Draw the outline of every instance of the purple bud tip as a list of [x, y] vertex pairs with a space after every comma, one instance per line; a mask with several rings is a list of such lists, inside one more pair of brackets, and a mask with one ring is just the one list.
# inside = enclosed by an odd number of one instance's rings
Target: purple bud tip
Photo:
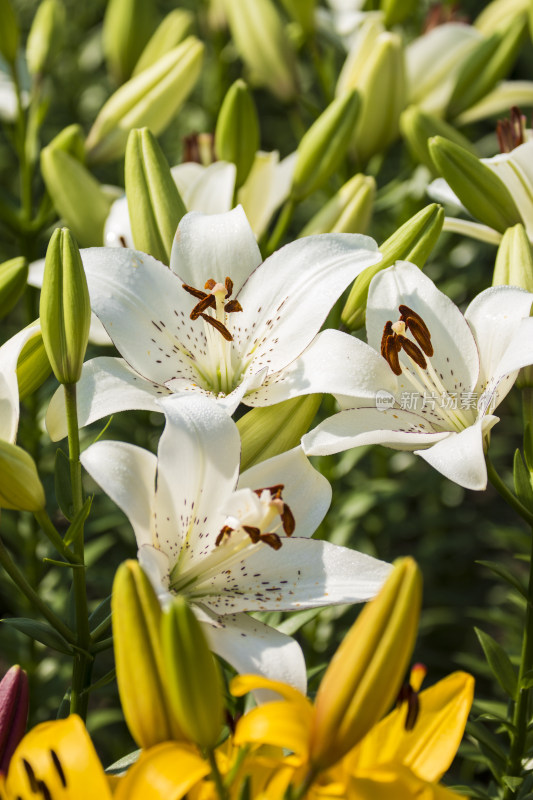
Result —
[[10, 760], [17, 746], [25, 732], [28, 714], [28, 679], [26, 673], [17, 665], [10, 668], [0, 683], [0, 773], [6, 774]]

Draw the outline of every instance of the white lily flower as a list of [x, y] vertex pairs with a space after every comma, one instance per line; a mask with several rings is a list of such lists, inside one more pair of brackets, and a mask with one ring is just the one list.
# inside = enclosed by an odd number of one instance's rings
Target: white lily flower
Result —
[[119, 442], [101, 441], [88, 448], [82, 456], [83, 466], [127, 515], [136, 535], [139, 559], [164, 605], [175, 593], [187, 597], [205, 628], [212, 649], [240, 671], [257, 673], [290, 683], [305, 692], [305, 665], [301, 649], [293, 639], [247, 615], [246, 611], [292, 611], [332, 604], [361, 602], [375, 596], [390, 570], [390, 565], [349, 549], [309, 538], [325, 515], [332, 496], [328, 481], [312, 468], [300, 447], [257, 465], [239, 477], [240, 440], [236, 425], [214, 402], [201, 397], [161, 400], [167, 420], [156, 455], [135, 446]]
[[378, 274], [370, 285], [366, 318], [369, 346], [359, 341], [359, 356], [354, 362], [352, 397], [338, 398], [343, 410], [325, 421], [302, 438], [302, 446], [307, 454], [320, 455], [338, 452], [358, 445], [379, 443], [396, 449], [413, 450], [442, 474], [466, 488], [477, 490], [486, 489], [487, 475], [484, 454], [485, 438], [498, 419], [492, 413], [510, 390], [520, 368], [533, 363], [533, 318], [529, 317], [533, 295], [518, 288], [503, 286], [489, 288], [476, 297], [463, 316], [453, 302], [436, 288], [432, 281], [413, 264], [398, 261], [394, 266]]
[[25, 344], [39, 329], [39, 325], [35, 324], [20, 331], [0, 347], [0, 440], [15, 444], [19, 420], [19, 395], [17, 375], [16, 371], [19, 356]]
[[[82, 251], [92, 306], [124, 359], [98, 358], [86, 363], [78, 387], [78, 413], [80, 426], [125, 409], [160, 410], [157, 401], [162, 395], [199, 393], [214, 398], [231, 416], [241, 401], [252, 406], [269, 405], [304, 394], [327, 392], [345, 394], [348, 385], [345, 368], [355, 347], [353, 337], [330, 329], [318, 333], [333, 303], [362, 270], [382, 259], [375, 242], [366, 236], [350, 234], [328, 234], [306, 237], [287, 245], [261, 263], [261, 253], [241, 207], [221, 215], [187, 214], [180, 223], [172, 251], [170, 269], [146, 254], [123, 248], [93, 248]], [[47, 427], [54, 440], [66, 435], [63, 392], [57, 392], [47, 413]]]

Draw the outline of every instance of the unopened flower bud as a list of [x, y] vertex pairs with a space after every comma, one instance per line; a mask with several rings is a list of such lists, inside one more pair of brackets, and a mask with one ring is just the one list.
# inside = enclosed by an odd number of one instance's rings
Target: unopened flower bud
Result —
[[315, 715], [310, 746], [310, 760], [315, 767], [322, 769], [335, 763], [362, 739], [387, 710], [398, 695], [415, 643], [422, 596], [422, 581], [419, 569], [413, 559], [405, 558], [398, 562], [377, 597], [366, 605], [337, 650], [320, 684], [315, 703]]
[[194, 22], [194, 18], [191, 12], [181, 8], [170, 11], [161, 22], [145, 46], [133, 70], [132, 76], [135, 76], [157, 62], [157, 60], [180, 44], [190, 33]]
[[507, 229], [501, 240], [497, 253], [493, 277], [493, 285], [519, 286], [529, 292], [533, 292], [533, 257], [530, 243], [522, 224], [518, 224], [513, 227]]
[[380, 0], [380, 7], [384, 15], [384, 24], [388, 27], [400, 24], [410, 16], [412, 15], [417, 6], [416, 0]]
[[300, 233], [299, 237], [325, 233], [365, 233], [370, 223], [376, 187], [374, 177], [358, 174], [345, 183], [342, 187], [308, 223]]
[[521, 222], [521, 217], [512, 196], [505, 185], [491, 169], [476, 157], [460, 146], [437, 135], [429, 141], [429, 151], [436, 167], [463, 204], [474, 217], [490, 227], [502, 232], [507, 228]]
[[315, 19], [317, 0], [282, 0], [283, 6], [292, 19], [298, 24], [305, 35], [309, 35], [314, 30], [315, 24]]
[[251, 93], [243, 80], [237, 79], [232, 85], [226, 94], [218, 116], [215, 134], [215, 149], [218, 159], [236, 164], [236, 188], [242, 186], [248, 176], [260, 144], [259, 122], [256, 108]]
[[102, 38], [103, 48], [108, 68], [115, 81], [121, 84], [129, 78], [137, 62], [155, 27], [156, 22], [154, 5], [153, 0], [109, 0], [107, 6], [103, 24]]
[[51, 60], [60, 52], [64, 33], [65, 19], [65, 10], [61, 0], [42, 0], [38, 8], [29, 33], [26, 48], [26, 55], [28, 67], [31, 74], [39, 74], [45, 72]]
[[0, 440], [0, 507], [9, 509], [33, 511], [39, 511], [45, 507], [45, 497], [44, 490], [38, 475], [35, 463], [30, 455], [21, 448], [13, 444]]
[[129, 215], [135, 247], [168, 265], [170, 261], [170, 254], [178, 224], [186, 210], [170, 171], [168, 163], [156, 139], [147, 128], [131, 131], [128, 140], [125, 159], [125, 183]]
[[204, 748], [213, 749], [222, 731], [224, 707], [223, 700], [223, 688], [220, 670], [210, 649], [202, 629], [194, 614], [183, 597], [177, 597], [163, 614], [162, 625], [162, 638], [165, 666], [166, 684], [173, 712], [190, 740]]
[[291, 193], [294, 199], [300, 200], [322, 186], [335, 171], [344, 158], [353, 137], [360, 106], [360, 97], [354, 89], [334, 100], [318, 118], [303, 136], [298, 147], [296, 164], [294, 169]]
[[83, 130], [79, 124], [71, 124], [58, 133], [52, 140], [47, 147], [51, 149], [60, 149], [84, 164], [85, 160], [85, 138]]
[[28, 714], [29, 695], [27, 674], [17, 665], [10, 668], [0, 682], [0, 773], [6, 774], [12, 756], [25, 731]]
[[65, 228], [54, 231], [47, 250], [40, 302], [40, 315], [42, 335], [47, 354], [55, 376], [60, 383], [69, 384], [77, 382], [80, 377], [88, 340], [91, 312], [86, 278], [78, 247], [69, 230]]
[[527, 19], [527, 15], [531, 5], [530, 0], [491, 0], [482, 10], [473, 23], [474, 27], [486, 36], [489, 36], [496, 31], [507, 27], [510, 19], [515, 19], [521, 15]]
[[427, 206], [406, 222], [378, 248], [384, 257], [378, 264], [364, 270], [357, 278], [353, 285], [341, 317], [343, 324], [351, 330], [356, 330], [364, 326], [369, 286], [374, 276], [380, 271], [392, 265], [398, 260], [410, 261], [419, 267], [423, 267], [441, 232], [444, 220], [444, 212], [441, 206], [435, 203]]
[[6, 315], [14, 306], [24, 291], [27, 282], [28, 272], [28, 265], [26, 259], [22, 257], [18, 257], [0, 264], [0, 318]]
[[20, 353], [17, 364], [17, 377], [20, 400], [31, 394], [42, 385], [51, 373], [51, 367], [44, 344], [41, 329], [35, 331], [31, 337], [25, 344]]
[[9, 64], [15, 64], [20, 36], [20, 31], [17, 19], [12, 5], [11, 0], [0, 0], [0, 54]]
[[154, 64], [130, 80], [118, 89], [102, 107], [89, 133], [87, 140], [88, 158], [94, 162], [103, 162], [120, 158], [124, 152], [129, 131], [133, 128], [147, 126], [156, 136], [164, 130], [192, 90], [200, 74], [204, 47], [202, 43], [191, 35], [185, 41], [163, 56]]
[[148, 579], [138, 562], [131, 560], [123, 563], [117, 570], [113, 584], [112, 604], [113, 637], [118, 687], [123, 711], [130, 733], [140, 747], [147, 748], [168, 740], [184, 738], [181, 730], [170, 710], [169, 699], [164, 684], [165, 671], [160, 630], [162, 612], [159, 601]]
[[438, 173], [429, 151], [428, 141], [431, 137], [440, 136], [453, 142], [473, 153], [474, 149], [467, 138], [465, 137], [452, 126], [438, 117], [422, 110], [419, 106], [411, 105], [401, 114], [400, 121], [401, 133], [405, 139], [412, 154], [416, 160], [423, 164], [437, 177]]

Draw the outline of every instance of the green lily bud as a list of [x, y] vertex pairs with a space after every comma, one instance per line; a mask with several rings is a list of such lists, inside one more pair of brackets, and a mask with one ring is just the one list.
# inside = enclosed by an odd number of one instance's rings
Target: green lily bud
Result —
[[16, 15], [10, 0], [0, 0], [0, 53], [9, 64], [15, 64], [20, 36], [20, 31]]
[[382, 261], [375, 265], [366, 269], [356, 278], [341, 316], [342, 323], [350, 330], [357, 330], [364, 325], [369, 286], [374, 276], [380, 271], [392, 265], [398, 260], [405, 260], [416, 264], [421, 270], [437, 241], [443, 226], [445, 214], [441, 206], [435, 203], [427, 206], [412, 217], [381, 245], [379, 249], [383, 256]]
[[40, 316], [43, 341], [55, 376], [60, 383], [71, 384], [79, 380], [88, 340], [91, 314], [89, 295], [83, 266], [77, 245], [68, 228], [54, 230], [47, 250], [40, 302]]
[[360, 106], [360, 97], [354, 89], [335, 99], [318, 118], [303, 136], [298, 147], [296, 164], [294, 170], [291, 194], [294, 199], [300, 200], [322, 186], [336, 170], [344, 158], [354, 134], [354, 130]]
[[24, 291], [27, 282], [28, 272], [28, 265], [26, 259], [22, 257], [18, 257], [0, 264], [0, 317], [5, 316], [14, 306]]
[[62, 150], [82, 163], [85, 163], [85, 138], [82, 127], [78, 124], [72, 124], [65, 128], [53, 138], [47, 147], [54, 149], [58, 149]]
[[458, 144], [470, 152], [475, 153], [474, 149], [469, 140], [448, 123], [412, 104], [400, 116], [400, 129], [415, 159], [426, 166], [434, 175], [439, 175], [429, 152], [428, 139], [438, 135]]
[[125, 159], [125, 182], [129, 213], [135, 247], [140, 250], [149, 254], [168, 265], [173, 241], [179, 223], [186, 210], [170, 171], [168, 163], [154, 136], [147, 128], [131, 131], [128, 140]]
[[19, 392], [19, 399], [21, 400], [30, 395], [41, 386], [51, 373], [51, 367], [44, 344], [41, 331], [37, 330], [23, 347], [18, 359], [17, 366], [17, 377]]
[[39, 74], [45, 72], [50, 61], [58, 52], [61, 48], [61, 44], [64, 32], [65, 20], [65, 9], [60, 0], [42, 0], [38, 8], [29, 33], [26, 48], [26, 55], [28, 67], [31, 74]]
[[511, 195], [505, 185], [491, 169], [462, 147], [437, 135], [429, 141], [429, 151], [436, 167], [469, 212], [483, 223], [500, 232], [520, 222], [521, 216]]
[[140, 55], [148, 41], [155, 27], [155, 12], [153, 0], [109, 0], [106, 10], [103, 25], [103, 48], [109, 71], [117, 83], [121, 84], [130, 77]]
[[513, 227], [507, 229], [502, 238], [497, 252], [492, 285], [501, 285], [518, 286], [529, 292], [533, 292], [533, 256], [529, 240], [522, 224], [518, 224]]
[[508, 74], [517, 56], [525, 35], [526, 27], [525, 16], [513, 20], [504, 31], [500, 30], [494, 33], [488, 38], [483, 38], [466, 60], [459, 71], [456, 83], [447, 107], [447, 116], [455, 117], [482, 98], [502, 79]]
[[219, 113], [215, 133], [215, 151], [219, 159], [236, 164], [236, 188], [242, 186], [249, 173], [260, 144], [260, 135], [258, 115], [251, 93], [243, 80], [238, 79], [232, 85], [226, 94]]
[[315, 25], [315, 20], [316, 0], [282, 0], [282, 3], [287, 13], [300, 27], [304, 34], [308, 35], [313, 32]]
[[204, 47], [199, 40], [192, 36], [164, 55], [153, 65], [127, 82], [116, 91], [102, 107], [89, 133], [87, 143], [88, 158], [94, 162], [110, 161], [121, 157], [124, 152], [129, 131], [136, 127], [149, 127], [152, 132], [156, 136], [166, 128], [192, 90], [200, 74]]
[[105, 192], [99, 183], [78, 159], [56, 146], [47, 146], [41, 152], [41, 170], [46, 186], [57, 212], [68, 225], [82, 247], [97, 246], [102, 244], [104, 225], [113, 201]]
[[397, 697], [415, 645], [422, 594], [422, 578], [416, 563], [409, 557], [398, 562], [377, 597], [366, 605], [337, 650], [320, 684], [315, 701], [315, 716], [310, 747], [310, 759], [315, 768], [323, 769], [335, 763], [362, 739], [365, 734], [376, 724]]
[[114, 579], [111, 604], [113, 628], [113, 639], [118, 688], [123, 712], [132, 737], [141, 748], [147, 748], [166, 741], [185, 738], [170, 710], [169, 700], [165, 687], [165, 671], [160, 630], [162, 613], [159, 601], [148, 579], [137, 561], [129, 560], [120, 565]]
[[364, 233], [369, 226], [371, 217], [376, 185], [374, 177], [357, 174], [346, 183], [342, 187], [308, 223], [300, 233], [299, 237], [325, 233], [343, 232], [348, 233]]
[[190, 12], [184, 9], [174, 9], [165, 16], [147, 43], [138, 60], [131, 76], [135, 76], [157, 62], [160, 57], [170, 51], [182, 42], [190, 34], [195, 17]]
[[298, 92], [298, 87], [295, 55], [278, 12], [271, 0], [256, 0], [252, 3], [247, 0], [225, 0], [224, 5], [232, 35], [237, 51], [249, 69], [252, 82], [266, 87], [282, 101], [291, 101]]
[[210, 650], [202, 629], [194, 614], [183, 597], [177, 597], [169, 608], [163, 612], [161, 631], [167, 690], [170, 700], [172, 710], [189, 739], [201, 747], [212, 750], [216, 744], [222, 730], [224, 709], [222, 680], [219, 668]]
[[390, 27], [401, 23], [409, 17], [417, 7], [417, 0], [381, 0], [380, 7], [384, 15], [384, 24], [388, 27]]
[[271, 406], [254, 408], [239, 419], [237, 425], [241, 439], [241, 471], [291, 449], [300, 443], [301, 438], [309, 429], [321, 403], [322, 394], [311, 394], [293, 398]]
[[38, 475], [35, 463], [31, 456], [19, 446], [0, 440], [0, 508], [34, 511], [42, 510], [45, 506], [45, 497], [44, 490]]
[[520, 15], [527, 17], [528, 11], [531, 5], [530, 0], [491, 0], [483, 9], [475, 20], [473, 24], [475, 28], [485, 35], [489, 36], [499, 29], [507, 27], [510, 19], [515, 19]]

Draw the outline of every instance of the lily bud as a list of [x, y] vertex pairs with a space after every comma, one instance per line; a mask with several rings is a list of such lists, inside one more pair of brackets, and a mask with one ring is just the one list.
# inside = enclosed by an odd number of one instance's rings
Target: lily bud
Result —
[[317, 234], [342, 232], [349, 233], [364, 233], [369, 226], [371, 217], [376, 185], [374, 177], [357, 174], [346, 183], [342, 187], [308, 223], [300, 233], [299, 237]]
[[45, 507], [45, 497], [44, 490], [38, 475], [35, 463], [30, 455], [21, 448], [16, 445], [0, 440], [0, 507], [8, 509], [38, 511]]
[[97, 246], [102, 244], [104, 227], [112, 202], [99, 183], [78, 159], [56, 146], [47, 146], [41, 152], [41, 170], [46, 186], [57, 212], [67, 224], [82, 247]]
[[189, 739], [201, 747], [212, 750], [216, 744], [222, 730], [224, 709], [222, 680], [219, 668], [210, 650], [202, 629], [194, 614], [183, 597], [177, 597], [169, 608], [163, 613], [162, 624], [162, 641], [166, 674], [166, 684], [173, 712]]
[[115, 81], [121, 84], [130, 77], [137, 61], [149, 39], [155, 27], [155, 12], [153, 0], [109, 0], [104, 18], [102, 36], [103, 48], [108, 68]]
[[483, 223], [501, 232], [521, 221], [521, 217], [514, 201], [506, 186], [491, 169], [462, 147], [437, 135], [429, 141], [429, 151], [436, 167], [469, 212]]
[[287, 13], [298, 24], [305, 35], [312, 33], [315, 27], [316, 0], [282, 0], [282, 3]]
[[225, 0], [224, 6], [233, 39], [237, 50], [250, 71], [250, 77], [254, 84], [265, 86], [282, 101], [291, 101], [298, 92], [298, 87], [295, 55], [278, 12], [271, 0], [256, 0], [252, 3], [247, 0]]
[[41, 331], [37, 330], [25, 344], [20, 353], [17, 364], [17, 377], [19, 392], [19, 399], [21, 400], [30, 395], [41, 386], [51, 373], [51, 367], [44, 344]]
[[413, 559], [405, 558], [398, 562], [377, 597], [366, 605], [337, 650], [320, 684], [315, 701], [315, 714], [310, 745], [310, 761], [316, 768], [323, 769], [335, 763], [357, 744], [387, 710], [398, 695], [415, 643], [422, 596], [422, 581], [419, 569]]
[[510, 19], [515, 19], [520, 15], [524, 16], [527, 20], [528, 11], [531, 5], [530, 0], [493, 0], [487, 4], [476, 18], [473, 24], [475, 28], [485, 35], [489, 36], [499, 29], [507, 27]]
[[126, 195], [135, 248], [151, 255], [165, 264], [169, 264], [172, 245], [178, 224], [186, 210], [170, 171], [169, 165], [156, 139], [147, 128], [131, 131], [128, 140], [125, 159], [125, 177]]
[[165, 16], [147, 43], [138, 60], [131, 76], [135, 76], [157, 62], [160, 57], [170, 51], [178, 45], [190, 34], [194, 20], [193, 14], [185, 9], [174, 9]]
[[530, 243], [524, 228], [522, 224], [518, 224], [513, 227], [507, 229], [502, 238], [497, 252], [492, 285], [505, 285], [521, 287], [529, 292], [533, 292], [533, 257]]
[[83, 130], [79, 124], [71, 124], [57, 134], [47, 147], [51, 149], [59, 149], [67, 153], [81, 163], [85, 163], [85, 138]]
[[17, 665], [11, 667], [0, 682], [0, 774], [6, 774], [10, 760], [17, 746], [24, 734], [27, 722], [29, 700], [28, 681], [27, 674]]
[[17, 19], [12, 5], [10, 0], [0, 0], [0, 53], [9, 64], [15, 64], [20, 36], [20, 31]]
[[89, 133], [87, 140], [88, 158], [94, 162], [104, 162], [120, 158], [124, 152], [129, 131], [133, 128], [147, 126], [156, 136], [166, 128], [192, 90], [200, 74], [204, 47], [199, 40], [192, 36], [164, 55], [154, 64], [130, 80], [118, 89], [102, 107]]
[[344, 158], [352, 139], [360, 107], [360, 97], [354, 89], [334, 100], [318, 118], [303, 136], [298, 147], [296, 164], [294, 170], [291, 192], [293, 199], [300, 200], [322, 186], [336, 170]]
[[384, 24], [389, 27], [400, 24], [411, 15], [417, 6], [416, 0], [381, 0], [380, 7], [384, 15]]
[[159, 601], [148, 579], [138, 562], [130, 560], [120, 565], [114, 578], [111, 606], [112, 610], [113, 634], [117, 681], [122, 708], [130, 733], [141, 748], [147, 748], [165, 741], [184, 738], [182, 731], [170, 710], [168, 697], [164, 684], [165, 669], [161, 642], [160, 629], [162, 612]]
[[302, 437], [309, 429], [321, 403], [322, 395], [312, 394], [293, 398], [270, 406], [254, 408], [239, 419], [237, 425], [241, 439], [241, 472], [256, 464], [287, 451], [298, 445]]
[[453, 142], [474, 153], [474, 149], [468, 139], [461, 134], [452, 126], [443, 120], [431, 114], [424, 111], [419, 106], [411, 105], [400, 116], [400, 129], [414, 158], [428, 168], [433, 175], [437, 176], [438, 172], [430, 155], [428, 141], [431, 137], [440, 136]]
[[26, 259], [22, 257], [18, 257], [5, 262], [0, 265], [0, 317], [6, 315], [14, 306], [24, 291], [27, 282], [28, 272], [28, 265]]
[[38, 8], [29, 33], [26, 48], [26, 55], [28, 67], [31, 74], [35, 75], [43, 73], [47, 68], [49, 63], [61, 49], [65, 23], [65, 9], [60, 0], [42, 0]]
[[251, 93], [243, 80], [237, 79], [232, 85], [226, 94], [218, 116], [215, 134], [215, 149], [218, 159], [236, 164], [236, 188], [242, 186], [248, 176], [260, 144], [259, 122], [256, 108]]
[[369, 286], [374, 276], [380, 271], [394, 264], [397, 260], [408, 261], [422, 268], [436, 243], [442, 229], [445, 215], [441, 206], [435, 203], [427, 206], [411, 218], [381, 245], [379, 249], [383, 256], [382, 260], [377, 264], [364, 270], [357, 278], [353, 285], [341, 317], [343, 324], [351, 330], [356, 330], [364, 326]]
[[89, 295], [83, 266], [77, 245], [68, 229], [64, 228], [54, 230], [47, 250], [40, 302], [40, 316], [43, 341], [55, 376], [60, 383], [69, 384], [77, 382], [80, 377], [88, 340], [91, 314]]

